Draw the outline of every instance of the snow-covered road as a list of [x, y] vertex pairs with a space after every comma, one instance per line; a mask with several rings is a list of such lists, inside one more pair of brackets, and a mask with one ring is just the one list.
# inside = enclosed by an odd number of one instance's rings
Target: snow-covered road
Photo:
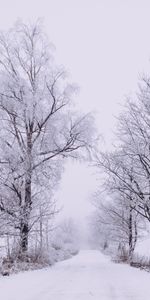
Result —
[[111, 262], [109, 258], [95, 250], [83, 250], [76, 256], [71, 259], [61, 262], [50, 268], [42, 270], [25, 272], [7, 277], [0, 277], [0, 299], [3, 300], [91, 300], [89, 299], [98, 300], [109, 300], [113, 299], [120, 300], [150, 300], [150, 275], [149, 273], [132, 268], [126, 265], [120, 265]]

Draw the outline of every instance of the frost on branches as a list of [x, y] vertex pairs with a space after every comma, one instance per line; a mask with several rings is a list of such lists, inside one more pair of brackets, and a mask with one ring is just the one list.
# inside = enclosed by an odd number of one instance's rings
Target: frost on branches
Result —
[[62, 67], [58, 68], [54, 63], [51, 46], [48, 44], [47, 39], [42, 30], [40, 24], [28, 25], [22, 23], [18, 23], [8, 32], [0, 35], [0, 134], [0, 209], [1, 235], [15, 236], [19, 242], [18, 251], [20, 255], [28, 251], [29, 236], [38, 226], [41, 238], [41, 225], [47, 233], [49, 231], [48, 224], [55, 212], [55, 203], [52, 203], [51, 196], [53, 190], [60, 177], [64, 158], [71, 157], [77, 158], [90, 153], [91, 143], [91, 128], [90, 124], [92, 120], [91, 115], [82, 116], [72, 112], [71, 97], [75, 91], [75, 87], [67, 82], [66, 74]]

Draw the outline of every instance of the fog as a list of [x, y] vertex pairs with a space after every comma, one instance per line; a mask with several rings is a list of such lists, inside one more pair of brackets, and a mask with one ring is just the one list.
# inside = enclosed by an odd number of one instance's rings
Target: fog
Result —
[[[80, 86], [80, 92], [76, 98], [76, 105], [78, 109], [87, 112], [92, 111], [95, 116], [95, 121], [98, 132], [103, 135], [106, 147], [110, 148], [114, 140], [113, 132], [115, 131], [116, 121], [114, 116], [118, 115], [122, 105], [125, 101], [125, 96], [133, 94], [136, 90], [138, 80], [141, 74], [149, 69], [150, 45], [149, 33], [150, 23], [149, 13], [150, 5], [149, 1], [101, 0], [84, 0], [80, 1], [66, 0], [61, 1], [57, 0], [31, 1], [8, 0], [1, 1], [0, 20], [0, 28], [4, 30], [10, 28], [17, 19], [30, 20], [35, 20], [42, 17], [46, 33], [56, 48], [55, 55], [57, 63], [64, 65], [70, 74], [70, 79], [75, 82]], [[63, 214], [79, 219], [85, 218], [86, 219], [92, 209], [90, 202], [92, 195], [98, 187], [98, 175], [87, 165], [69, 161], [66, 165], [58, 193], [58, 201], [63, 208]]]

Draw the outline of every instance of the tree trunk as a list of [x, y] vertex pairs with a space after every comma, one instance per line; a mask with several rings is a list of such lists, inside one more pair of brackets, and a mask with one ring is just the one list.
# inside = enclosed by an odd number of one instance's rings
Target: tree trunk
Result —
[[21, 226], [21, 230], [20, 237], [21, 238], [20, 245], [20, 250], [21, 254], [26, 253], [28, 249], [28, 236], [29, 230], [27, 222], [25, 223], [26, 222], [22, 222]]
[[22, 208], [21, 224], [20, 239], [20, 252], [23, 253], [27, 252], [28, 248], [28, 244], [29, 228], [29, 220], [30, 214], [32, 207], [32, 196], [31, 192], [32, 176], [32, 160], [31, 155], [32, 147], [32, 143], [31, 138], [32, 140], [32, 135], [29, 131], [29, 133], [27, 133], [27, 149], [26, 168], [25, 183], [25, 192], [23, 201], [24, 201]]
[[43, 242], [43, 224], [42, 215], [41, 206], [40, 209], [40, 251], [42, 254]]
[[[133, 221], [133, 212], [132, 203], [133, 201], [132, 196], [132, 192], [130, 192], [130, 197], [129, 212], [129, 261], [130, 265], [132, 263], [133, 255], [134, 248], [133, 241], [133, 224], [134, 226]], [[132, 182], [133, 180], [132, 175], [130, 179], [131, 185], [132, 187]], [[132, 172], [132, 167], [131, 170], [131, 175], [133, 171]]]
[[132, 262], [133, 250], [133, 223], [132, 212], [132, 208], [130, 205], [129, 212], [129, 260], [130, 264]]
[[31, 175], [30, 173], [30, 177], [28, 173], [25, 185], [25, 196], [23, 208], [21, 222], [20, 239], [20, 252], [23, 253], [27, 252], [28, 248], [28, 243], [29, 225], [29, 218], [31, 210], [31, 202], [32, 204], [31, 197]]
[[133, 248], [134, 250], [137, 242], [138, 235], [137, 222], [135, 218], [134, 225], [134, 243]]
[[46, 228], [46, 245], [48, 251], [49, 248], [49, 224], [47, 219]]

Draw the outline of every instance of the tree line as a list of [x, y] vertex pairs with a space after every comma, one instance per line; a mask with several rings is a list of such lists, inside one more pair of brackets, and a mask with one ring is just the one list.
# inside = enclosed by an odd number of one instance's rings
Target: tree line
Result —
[[109, 200], [103, 201], [99, 193], [95, 196], [96, 213], [94, 223], [94, 225], [101, 238], [104, 236], [104, 231], [108, 241], [116, 241], [119, 249], [123, 247], [127, 250], [129, 262], [132, 261], [133, 255], [138, 237], [142, 236], [143, 227], [145, 223], [150, 222], [150, 77], [145, 75], [141, 79], [138, 87], [138, 91], [134, 97], [126, 99], [123, 111], [118, 118], [118, 126], [116, 134], [117, 137], [115, 147], [110, 151], [103, 151], [96, 155], [95, 163], [97, 167], [105, 173], [105, 190]]

